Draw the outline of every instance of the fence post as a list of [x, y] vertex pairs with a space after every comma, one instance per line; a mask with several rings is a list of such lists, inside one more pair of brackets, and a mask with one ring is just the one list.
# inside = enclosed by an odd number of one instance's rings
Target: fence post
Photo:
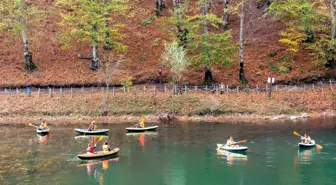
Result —
[[72, 98], [73, 96], [73, 88], [71, 87], [70, 97]]
[[84, 95], [85, 88], [84, 90], [84, 85], [82, 88], [82, 92]]
[[115, 87], [113, 85], [112, 91], [112, 95], [115, 96]]
[[40, 97], [40, 88], [38, 88], [38, 97]]
[[144, 94], [146, 94], [146, 86], [144, 86], [143, 90], [144, 88]]
[[227, 84], [226, 86], [226, 93], [230, 92], [229, 91], [229, 88]]
[[19, 95], [19, 91], [17, 87], [16, 90], [16, 94]]
[[208, 87], [206, 85], [205, 91], [206, 89], [206, 93], [208, 93]]
[[184, 89], [184, 90], [187, 95], [187, 86], [185, 84]]
[[330, 85], [330, 89], [333, 91], [332, 83], [331, 78], [329, 81]]
[[197, 88], [198, 90], [197, 86], [193, 87], [195, 88], [195, 92], [197, 93]]
[[236, 87], [237, 94], [239, 94], [239, 86]]
[[156, 86], [154, 86], [154, 94], [156, 94]]
[[304, 87], [304, 91], [306, 91], [306, 88], [305, 83], [303, 89]]
[[49, 88], [49, 97], [53, 96], [52, 95], [52, 90], [53, 89]]
[[216, 87], [216, 94], [218, 95], [219, 94], [218, 87], [217, 85]]
[[165, 83], [164, 85], [164, 90], [165, 94], [167, 92], [167, 88]]
[[314, 84], [313, 83], [312, 88], [314, 93], [316, 93]]
[[5, 87], [4, 94], [8, 95], [7, 94], [7, 89]]
[[256, 90], [259, 95], [259, 88], [257, 84], [256, 86]]
[[60, 94], [62, 97], [62, 87], [60, 87]]

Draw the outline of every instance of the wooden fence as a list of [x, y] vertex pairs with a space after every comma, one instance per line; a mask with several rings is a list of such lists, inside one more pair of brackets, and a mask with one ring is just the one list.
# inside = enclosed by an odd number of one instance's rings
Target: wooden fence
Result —
[[[57, 87], [48, 88], [50, 87], [38, 88], [34, 87], [18, 88], [0, 88], [0, 95], [19, 96], [23, 95], [28, 96], [32, 95], [37, 96], [71, 96], [80, 94], [106, 92], [113, 95], [124, 94], [139, 94], [162, 93], [173, 93], [180, 94], [187, 93], [221, 94], [230, 93], [253, 92], [259, 93], [262, 92], [268, 92], [268, 85], [258, 86], [231, 86], [223, 84], [217, 84], [213, 86], [204, 86], [172, 85], [164, 84], [160, 85], [159, 84], [155, 85], [149, 85], [126, 87], [114, 87], [114, 86], [107, 88], [103, 86], [99, 87]], [[311, 91], [316, 93], [318, 92], [322, 92], [327, 89], [332, 91], [336, 91], [336, 81], [328, 80], [330, 81], [320, 82], [315, 84], [295, 85], [273, 85], [272, 90], [274, 92], [298, 92]]]

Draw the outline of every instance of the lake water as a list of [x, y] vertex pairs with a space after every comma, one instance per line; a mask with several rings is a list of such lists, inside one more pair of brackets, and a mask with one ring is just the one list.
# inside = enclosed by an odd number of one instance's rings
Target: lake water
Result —
[[[232, 185], [296, 185], [300, 184], [309, 185], [329, 185], [336, 184], [336, 119], [330, 120], [314, 120], [299, 122], [286, 122], [274, 124], [259, 125], [251, 124], [187, 123], [161, 124], [157, 132], [138, 134], [126, 134], [125, 128], [131, 124], [109, 125], [98, 124], [100, 128], [110, 128], [110, 132], [104, 140], [108, 140], [111, 146], [120, 148], [120, 153], [111, 159], [88, 161], [81, 161], [76, 156], [80, 153], [85, 153], [89, 141], [98, 140], [99, 137], [76, 137], [73, 127], [87, 127], [87, 125], [50, 126], [51, 130], [50, 135], [42, 137], [37, 135], [32, 127], [24, 126], [0, 126], [0, 185], [12, 184], [37, 185], [41, 184], [74, 185], [108, 185], [112, 184], [125, 185], [219, 185], [227, 184]], [[246, 144], [249, 148], [246, 154], [223, 153], [218, 156], [215, 144], [223, 142], [231, 135], [237, 140], [249, 139]], [[322, 150], [311, 149], [307, 150], [298, 150], [297, 144], [300, 138], [292, 134], [294, 130], [302, 134], [307, 133], [319, 144], [323, 146]], [[100, 150], [102, 142], [96, 146]]]

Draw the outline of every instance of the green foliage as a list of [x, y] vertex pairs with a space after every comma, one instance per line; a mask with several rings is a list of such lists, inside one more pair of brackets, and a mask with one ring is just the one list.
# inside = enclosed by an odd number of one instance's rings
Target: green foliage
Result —
[[288, 62], [294, 60], [294, 57], [290, 55], [286, 54], [280, 56], [280, 61], [284, 62]]
[[[119, 51], [123, 51], [127, 48], [118, 41], [126, 37], [118, 30], [125, 26], [120, 23], [109, 24], [109, 26], [105, 23], [110, 23], [113, 21], [110, 17], [110, 13], [119, 14], [123, 14], [128, 8], [128, 0], [97, 0], [93, 1], [89, 0], [74, 0], [70, 1], [66, 0], [57, 0], [57, 5], [62, 19], [59, 24], [62, 28], [60, 36], [60, 40], [62, 44], [62, 48], [65, 49], [71, 48], [71, 47], [79, 42], [86, 41], [91, 41], [93, 46], [94, 46], [105, 41], [108, 43], [113, 43], [114, 50]], [[105, 37], [107, 33], [110, 37]]]
[[269, 63], [269, 65], [268, 66], [271, 72], [277, 72], [278, 69], [277, 68], [273, 63]]
[[142, 20], [141, 23], [143, 25], [147, 25], [152, 23], [152, 21], [153, 21], [158, 17], [155, 15], [153, 15], [149, 17]]
[[322, 4], [319, 4], [317, 0], [273, 0], [271, 4], [268, 9], [268, 13], [274, 15], [286, 24], [287, 30], [281, 33], [282, 39], [280, 39], [280, 42], [288, 46], [288, 50], [292, 52], [296, 52], [300, 49], [300, 44], [305, 43], [313, 43], [316, 38], [316, 32], [322, 30], [320, 29], [326, 26], [320, 21], [326, 18], [326, 16], [318, 11], [321, 8]]
[[158, 46], [159, 44], [160, 38], [155, 38], [153, 41], [152, 45], [154, 46]]
[[287, 73], [291, 70], [289, 68], [284, 65], [281, 65], [279, 69], [280, 72], [283, 73]]
[[223, 33], [219, 33], [195, 34], [193, 33], [189, 35], [189, 40], [191, 41], [188, 45], [188, 49], [190, 53], [190, 57], [193, 64], [197, 66], [201, 65], [210, 66], [214, 64], [227, 65], [231, 65], [237, 51], [237, 45], [232, 43], [232, 36], [231, 31], [226, 31]]
[[[169, 20], [170, 24], [178, 27], [180, 31], [176, 33], [180, 41], [180, 45], [185, 47], [190, 58], [191, 63], [196, 66], [211, 66], [215, 64], [226, 65], [231, 65], [232, 61], [235, 57], [238, 48], [237, 45], [232, 42], [232, 35], [230, 30], [223, 32], [213, 32], [205, 33], [203, 29], [205, 21], [211, 30], [222, 29], [217, 25], [223, 25], [223, 20], [219, 17], [212, 13], [204, 15], [200, 9], [197, 14], [192, 14], [196, 11], [189, 11], [189, 0], [177, 6], [172, 13], [173, 15]], [[198, 7], [202, 8], [206, 3], [208, 7], [211, 0], [200, 0], [197, 2], [200, 6]]]
[[141, 57], [140, 55], [140, 60], [143, 61], [147, 60], [147, 56], [143, 55]]
[[187, 68], [190, 64], [187, 58], [186, 53], [187, 55], [186, 50], [175, 41], [169, 44], [165, 43], [165, 49], [163, 53], [162, 54], [162, 58], [164, 63], [174, 74], [174, 80], [175, 82], [179, 82], [181, 80], [182, 76], [182, 74]]
[[1, 0], [0, 3], [0, 33], [8, 32], [16, 36], [22, 32], [20, 31], [22, 31], [33, 26], [35, 22], [37, 22], [41, 19], [43, 18], [44, 12], [39, 9], [35, 6], [34, 7], [34, 3], [29, 3], [25, 0]]
[[269, 54], [268, 52], [268, 57], [272, 57], [271, 58], [276, 56], [278, 54], [275, 52], [270, 52]]
[[122, 81], [121, 80], [121, 84], [126, 92], [126, 89], [128, 93], [129, 92], [131, 87], [133, 86], [132, 78], [130, 77], [128, 77], [128, 78]]

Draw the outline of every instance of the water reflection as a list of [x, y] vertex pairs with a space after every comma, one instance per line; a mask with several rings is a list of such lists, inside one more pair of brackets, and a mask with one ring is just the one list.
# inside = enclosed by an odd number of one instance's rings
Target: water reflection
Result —
[[316, 148], [311, 148], [307, 149], [298, 149], [297, 154], [294, 160], [294, 164], [310, 164], [310, 163], [314, 158], [315, 153], [318, 152], [320, 152], [315, 149]]
[[[100, 161], [93, 161], [86, 163], [77, 165], [80, 167], [86, 166], [87, 170], [87, 175], [89, 176], [93, 176], [93, 177], [100, 185], [104, 184], [104, 172], [109, 168], [109, 164], [114, 162], [118, 162], [119, 161], [119, 157], [114, 157], [116, 158], [112, 158]], [[100, 168], [99, 166], [101, 163], [102, 167]]]
[[248, 160], [248, 155], [247, 157], [246, 153], [236, 153], [223, 150], [217, 150], [217, 155], [221, 156], [225, 156], [223, 157], [226, 158], [227, 162], [227, 164], [231, 165], [236, 164], [241, 164], [246, 165]]
[[145, 137], [150, 136], [157, 136], [157, 132], [145, 132], [141, 133], [129, 133], [125, 134], [129, 137], [132, 137], [137, 139], [139, 143], [140, 146], [143, 147], [145, 146]]
[[107, 135], [77, 135], [76, 137], [75, 135], [75, 140], [86, 140], [91, 142], [95, 141], [99, 141], [97, 140], [101, 137], [103, 137], [104, 139], [108, 139], [110, 137]]

